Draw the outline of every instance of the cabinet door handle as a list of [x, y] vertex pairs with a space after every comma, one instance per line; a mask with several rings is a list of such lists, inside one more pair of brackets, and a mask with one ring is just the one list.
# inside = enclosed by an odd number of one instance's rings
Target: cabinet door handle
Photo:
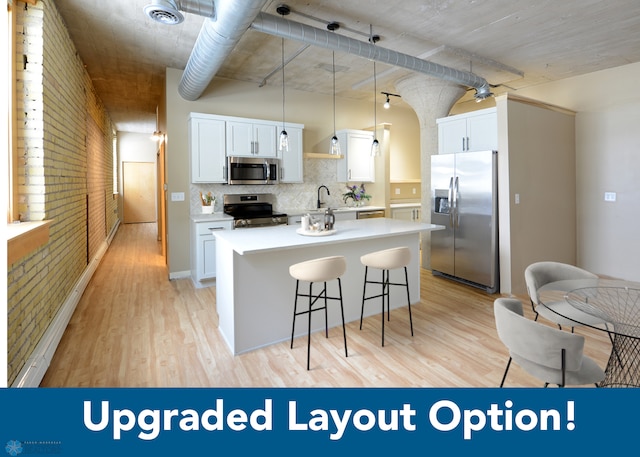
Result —
[[462, 137], [462, 151], [463, 151], [467, 150], [465, 148], [465, 137]]
[[255, 154], [258, 155], [259, 153], [259, 142], [257, 141], [255, 141]]
[[351, 169], [349, 169], [348, 172], [348, 180], [351, 180]]
[[209, 227], [208, 230], [213, 231], [219, 230], [223, 230], [225, 228], [223, 227]]

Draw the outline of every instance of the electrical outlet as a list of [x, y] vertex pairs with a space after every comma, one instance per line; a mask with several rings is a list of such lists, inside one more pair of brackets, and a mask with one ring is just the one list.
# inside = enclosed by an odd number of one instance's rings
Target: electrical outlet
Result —
[[412, 193], [415, 195], [417, 192], [416, 188], [412, 188]]
[[395, 188], [395, 195], [400, 195], [401, 191], [400, 192], [400, 188]]
[[518, 205], [520, 204], [520, 194], [516, 193], [515, 196], [515, 204]]
[[171, 200], [172, 202], [183, 201], [185, 200], [185, 196], [184, 192], [172, 192], [171, 195]]

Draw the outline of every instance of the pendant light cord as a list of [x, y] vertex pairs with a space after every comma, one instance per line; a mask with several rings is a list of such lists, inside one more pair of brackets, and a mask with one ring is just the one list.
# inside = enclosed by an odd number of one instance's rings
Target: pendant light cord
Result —
[[336, 135], [336, 93], [335, 72], [335, 51], [332, 51], [332, 58], [333, 80], [333, 120], [334, 134], [334, 138]]
[[284, 46], [284, 39], [283, 37], [281, 42], [282, 60], [282, 108], [283, 132], [286, 131], [285, 128], [285, 69]]

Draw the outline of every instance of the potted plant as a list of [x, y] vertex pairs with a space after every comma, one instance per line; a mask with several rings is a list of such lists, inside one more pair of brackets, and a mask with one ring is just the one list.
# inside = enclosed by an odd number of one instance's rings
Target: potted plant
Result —
[[361, 183], [360, 186], [354, 185], [350, 186], [348, 185], [346, 186], [347, 190], [343, 195], [343, 201], [348, 205], [362, 206], [363, 204], [371, 198], [371, 196], [367, 194], [363, 183]]
[[200, 191], [200, 197], [202, 205], [202, 214], [213, 214], [214, 210], [216, 198], [213, 196], [212, 192], [208, 192], [204, 194]]

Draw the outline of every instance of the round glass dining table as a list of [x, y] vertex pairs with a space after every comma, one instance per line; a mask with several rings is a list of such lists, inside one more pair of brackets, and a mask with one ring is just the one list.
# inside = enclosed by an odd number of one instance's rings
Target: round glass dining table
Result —
[[600, 383], [600, 387], [640, 387], [640, 283], [618, 280], [605, 279], [567, 280], [549, 283], [539, 289], [540, 301], [564, 299], [574, 309], [586, 315], [601, 321], [603, 325], [595, 325], [573, 319], [576, 323], [608, 332], [612, 342], [612, 350], [605, 371], [605, 379]]

